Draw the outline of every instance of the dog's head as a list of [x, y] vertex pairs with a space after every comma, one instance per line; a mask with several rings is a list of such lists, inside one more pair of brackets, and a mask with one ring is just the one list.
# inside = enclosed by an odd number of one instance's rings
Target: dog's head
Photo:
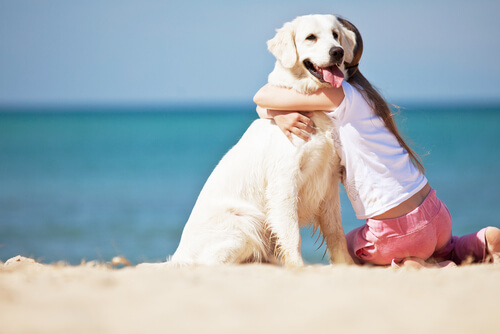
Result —
[[344, 26], [335, 15], [308, 15], [299, 17], [285, 24], [267, 44], [269, 49], [283, 68], [291, 72], [298, 80], [306, 78], [315, 82], [317, 87], [328, 86], [340, 87], [343, 80], [347, 75], [345, 64], [353, 61], [356, 42], [356, 33]]

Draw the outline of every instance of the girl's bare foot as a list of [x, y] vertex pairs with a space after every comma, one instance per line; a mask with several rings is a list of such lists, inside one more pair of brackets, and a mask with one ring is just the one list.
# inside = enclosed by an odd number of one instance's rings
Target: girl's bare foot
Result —
[[486, 245], [487, 257], [490, 257], [493, 263], [498, 264], [500, 264], [500, 229], [495, 227], [487, 227], [485, 233]]

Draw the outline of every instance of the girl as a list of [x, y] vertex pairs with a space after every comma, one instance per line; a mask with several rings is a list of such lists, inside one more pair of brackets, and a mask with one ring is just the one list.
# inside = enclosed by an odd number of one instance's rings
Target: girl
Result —
[[362, 39], [356, 27], [346, 20], [340, 19], [344, 26], [357, 34], [355, 54], [352, 64], [346, 64], [348, 80], [343, 82], [341, 88], [324, 88], [311, 95], [304, 95], [289, 89], [266, 85], [258, 91], [254, 98], [259, 116], [263, 118], [272, 118], [291, 141], [293, 133], [306, 141], [314, 131], [314, 124], [309, 117], [313, 111], [324, 110], [333, 119], [340, 142], [339, 153], [344, 168], [343, 183], [358, 219], [366, 219], [366, 224], [347, 233], [348, 250], [357, 264], [369, 263], [377, 265], [402, 264], [417, 266], [429, 266], [433, 263], [449, 264], [453, 262], [459, 264], [465, 261], [482, 262], [492, 259], [495, 263], [500, 263], [500, 229], [493, 227], [482, 228], [479, 232], [461, 237], [451, 236], [452, 223], [450, 214], [444, 203], [437, 196], [424, 175], [424, 168], [417, 154], [408, 146], [399, 133], [387, 103], [358, 70], [358, 65], [362, 52]]

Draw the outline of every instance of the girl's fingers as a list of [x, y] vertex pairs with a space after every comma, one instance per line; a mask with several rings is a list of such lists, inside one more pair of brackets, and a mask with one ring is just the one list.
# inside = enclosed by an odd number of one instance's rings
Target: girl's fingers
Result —
[[[315, 125], [311, 118], [309, 117], [313, 114], [311, 112], [311, 115], [305, 114], [300, 114], [300, 118], [299, 116], [298, 120], [299, 121], [307, 126], [307, 128], [312, 129], [314, 131], [314, 127]], [[308, 131], [306, 132], [314, 133], [314, 132]]]
[[316, 131], [314, 127], [314, 122], [308, 117], [312, 116], [312, 113], [290, 112], [280, 112], [273, 115], [274, 120], [289, 140], [293, 142], [292, 134], [306, 141], [310, 141], [310, 134], [314, 134]]
[[315, 133], [314, 124], [311, 120], [306, 117], [303, 117], [306, 119], [301, 119], [301, 121], [296, 123], [295, 126], [296, 127], [302, 130], [311, 134], [313, 134]]
[[[291, 133], [295, 134], [298, 137], [304, 140], [304, 141], [308, 141], [310, 140], [310, 136], [307, 133], [296, 127], [295, 127], [291, 129]], [[291, 136], [291, 134], [289, 138], [291, 142], [292, 141]]]

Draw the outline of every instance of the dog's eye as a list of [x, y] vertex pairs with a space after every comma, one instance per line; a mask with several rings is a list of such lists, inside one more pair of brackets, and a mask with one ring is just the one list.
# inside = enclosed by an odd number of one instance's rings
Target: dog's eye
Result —
[[337, 32], [333, 31], [332, 33], [335, 40], [339, 39], [337, 38], [339, 37]]
[[306, 40], [314, 41], [318, 38], [313, 34], [309, 34], [311, 35], [307, 36]]

